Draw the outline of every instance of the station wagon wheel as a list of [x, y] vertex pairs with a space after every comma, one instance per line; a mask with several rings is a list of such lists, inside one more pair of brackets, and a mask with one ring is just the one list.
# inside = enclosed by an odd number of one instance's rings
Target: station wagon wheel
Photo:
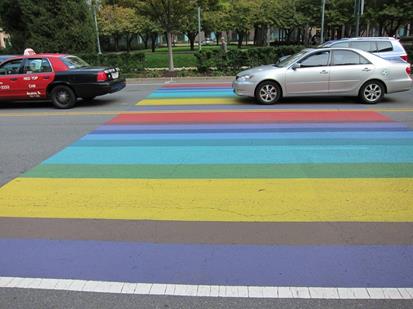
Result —
[[363, 103], [370, 104], [375, 104], [382, 100], [384, 96], [385, 92], [385, 88], [383, 84], [379, 81], [370, 81], [366, 83], [365, 83], [360, 90], [359, 96]]
[[273, 81], [264, 81], [258, 85], [255, 92], [255, 96], [259, 103], [267, 105], [274, 104], [280, 99], [281, 95], [281, 89], [279, 85], [275, 82]]
[[66, 109], [71, 108], [75, 105], [76, 101], [76, 97], [73, 91], [70, 87], [62, 85], [61, 86], [57, 86], [52, 90], [51, 94], [51, 98], [54, 106], [60, 109]]

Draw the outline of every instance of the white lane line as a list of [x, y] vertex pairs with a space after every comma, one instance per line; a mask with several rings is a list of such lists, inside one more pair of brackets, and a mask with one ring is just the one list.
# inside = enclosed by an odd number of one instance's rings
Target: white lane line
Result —
[[108, 281], [81, 280], [63, 279], [35, 278], [5, 277], [0, 277], [0, 288], [10, 288], [33, 289], [74, 291], [119, 294], [159, 295], [178, 296], [221, 297], [256, 298], [269, 298], [276, 299], [280, 298], [299, 299], [368, 299], [413, 300], [413, 288], [382, 288], [378, 287], [372, 288], [314, 287], [283, 287], [261, 286], [236, 286], [214, 285], [193, 285], [177, 284], [147, 283], [114, 282]]

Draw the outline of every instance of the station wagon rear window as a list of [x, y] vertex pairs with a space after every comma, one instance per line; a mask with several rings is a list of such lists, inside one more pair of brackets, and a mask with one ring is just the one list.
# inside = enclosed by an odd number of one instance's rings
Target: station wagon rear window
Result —
[[65, 56], [60, 59], [64, 62], [64, 64], [70, 69], [76, 69], [86, 67], [90, 66], [89, 65], [89, 64], [80, 58], [76, 56]]

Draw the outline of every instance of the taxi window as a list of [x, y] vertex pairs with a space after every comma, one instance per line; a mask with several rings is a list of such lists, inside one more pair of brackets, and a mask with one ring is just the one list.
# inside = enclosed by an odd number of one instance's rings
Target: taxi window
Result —
[[22, 62], [22, 59], [17, 59], [5, 63], [0, 66], [0, 75], [6, 75], [21, 74], [20, 70]]
[[28, 74], [45, 73], [52, 72], [52, 69], [50, 64], [48, 60], [44, 58], [30, 58], [32, 59], [27, 59], [24, 68], [24, 74]]
[[338, 66], [347, 65], [352, 65], [367, 64], [370, 62], [367, 60], [359, 54], [352, 51], [347, 51], [343, 50], [341, 51], [334, 51], [333, 54], [333, 58], [332, 65]]

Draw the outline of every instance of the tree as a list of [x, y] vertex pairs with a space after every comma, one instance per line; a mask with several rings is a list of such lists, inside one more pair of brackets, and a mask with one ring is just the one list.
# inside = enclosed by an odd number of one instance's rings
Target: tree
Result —
[[172, 32], [180, 30], [182, 22], [191, 14], [194, 12], [199, 3], [195, 0], [147, 0], [145, 1], [139, 1], [139, 5], [138, 7], [142, 15], [148, 16], [152, 21], [160, 25], [167, 35], [168, 47], [168, 55], [169, 71], [174, 71], [172, 44]]
[[95, 32], [90, 8], [85, 1], [69, 0], [65, 1], [39, 0], [2, 0], [0, 3], [0, 14], [2, 18], [4, 30], [11, 35], [11, 41], [13, 52], [22, 52], [26, 47], [30, 47], [39, 52], [65, 52], [69, 53], [82, 52], [94, 52], [96, 47], [95, 36]]

